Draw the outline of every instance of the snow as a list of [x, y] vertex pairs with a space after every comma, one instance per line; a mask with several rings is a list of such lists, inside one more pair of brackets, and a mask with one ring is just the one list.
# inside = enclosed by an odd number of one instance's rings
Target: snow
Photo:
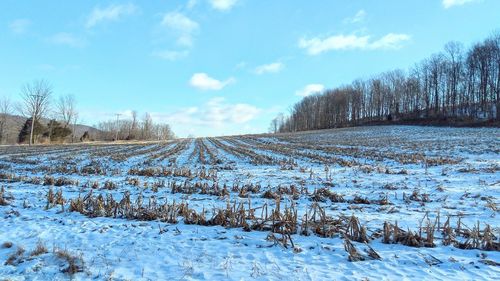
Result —
[[[311, 194], [317, 189], [326, 187], [331, 191], [342, 195], [347, 202], [316, 202], [332, 217], [355, 215], [370, 235], [380, 230], [385, 222], [396, 223], [404, 230], [417, 230], [426, 213], [432, 222], [439, 215], [443, 223], [449, 215], [454, 226], [459, 216], [463, 224], [471, 228], [479, 222], [482, 230], [488, 223], [499, 243], [500, 227], [498, 220], [500, 189], [500, 130], [492, 128], [445, 128], [402, 126], [382, 126], [329, 130], [293, 134], [263, 135], [216, 138], [229, 149], [235, 147], [275, 159], [273, 163], [257, 164], [250, 156], [219, 148], [208, 138], [202, 142], [222, 161], [217, 163], [205, 155], [211, 164], [200, 164], [195, 140], [179, 140], [167, 143], [87, 144], [36, 147], [31, 148], [16, 146], [0, 147], [0, 172], [25, 177], [16, 181], [1, 180], [9, 204], [0, 208], [0, 277], [9, 280], [102, 280], [297, 280], [447, 280], [451, 275], [458, 280], [500, 280], [500, 267], [483, 263], [487, 261], [500, 262], [500, 252], [442, 246], [441, 235], [436, 231], [435, 248], [413, 247], [397, 244], [383, 244], [381, 238], [371, 238], [369, 244], [383, 259], [349, 262], [341, 234], [328, 238], [295, 234], [291, 236], [296, 250], [267, 239], [270, 233], [217, 226], [186, 225], [182, 222], [171, 224], [165, 222], [128, 220], [122, 218], [88, 217], [76, 212], [70, 212], [67, 202], [63, 211], [60, 205], [46, 209], [48, 190], [61, 191], [67, 201], [87, 194], [91, 188], [83, 186], [88, 182], [100, 182], [100, 188], [93, 190], [93, 194], [112, 194], [118, 201], [127, 190], [134, 201], [140, 194], [146, 198], [153, 196], [160, 202], [186, 202], [196, 211], [224, 208], [228, 201], [248, 203], [249, 198], [239, 198], [237, 192], [232, 192], [229, 199], [209, 195], [172, 193], [167, 183], [204, 182], [213, 185], [214, 179], [187, 178], [183, 176], [151, 177], [129, 175], [128, 170], [134, 167], [153, 167], [188, 168], [195, 172], [201, 169], [217, 169], [217, 184], [261, 185], [259, 194], [250, 193], [251, 206], [276, 205], [274, 201], [261, 196], [266, 189], [293, 185], [304, 188]], [[84, 261], [83, 271], [73, 275], [63, 272], [68, 264], [53, 252], [53, 248], [65, 249]], [[83, 175], [75, 172], [63, 173], [55, 169], [62, 166], [78, 168], [97, 163], [106, 169], [104, 174]], [[302, 194], [296, 201], [286, 195], [282, 200], [284, 205], [295, 201], [300, 219], [314, 203], [308, 195]], [[50, 186], [42, 185], [45, 175], [78, 180], [78, 185]], [[19, 246], [27, 250], [20, 263], [13, 265], [4, 264]], [[352, 203], [356, 197], [375, 201], [386, 196], [391, 205]], [[28, 255], [39, 242], [47, 246], [49, 252], [33, 257]], [[428, 194], [429, 203], [407, 199], [415, 189], [419, 195]], [[161, 187], [155, 192], [150, 186], [160, 180], [165, 180], [167, 187]], [[292, 157], [295, 163], [291, 169], [285, 169], [281, 162]], [[366, 244], [352, 241], [361, 254], [365, 255]], [[116, 182], [116, 189], [109, 190], [102, 188], [105, 181]], [[34, 176], [41, 178], [41, 184], [29, 183], [28, 179]], [[139, 187], [129, 183], [131, 177], [140, 181]], [[13, 247], [1, 246], [6, 242], [13, 242]], [[182, 141], [181, 151], [174, 151]]]

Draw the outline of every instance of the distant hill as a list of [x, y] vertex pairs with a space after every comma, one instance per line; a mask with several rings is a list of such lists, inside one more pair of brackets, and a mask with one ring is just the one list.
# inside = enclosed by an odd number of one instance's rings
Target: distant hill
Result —
[[[16, 143], [18, 138], [19, 133], [27, 118], [22, 116], [14, 115], [8, 115], [7, 120], [6, 131], [7, 139], [6, 143], [11, 144]], [[80, 137], [84, 134], [85, 131], [88, 131], [92, 139], [97, 139], [102, 133], [101, 131], [93, 127], [80, 124], [75, 125], [75, 141], [79, 141]], [[43, 125], [47, 125], [49, 119], [42, 119]], [[68, 142], [70, 139], [68, 137]]]

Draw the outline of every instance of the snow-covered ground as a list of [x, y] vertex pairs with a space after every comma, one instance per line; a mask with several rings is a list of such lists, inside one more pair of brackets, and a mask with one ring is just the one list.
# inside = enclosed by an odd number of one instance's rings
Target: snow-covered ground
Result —
[[[264, 135], [179, 140], [163, 143], [119, 144], [87, 144], [31, 147], [0, 146], [0, 213], [0, 280], [184, 280], [447, 280], [452, 277], [458, 280], [500, 280], [500, 224], [498, 219], [500, 191], [500, 130], [492, 128], [445, 128], [398, 126], [381, 126], [330, 130], [292, 134]], [[139, 206], [132, 216], [121, 213], [122, 204], [114, 206], [119, 210], [90, 212], [113, 200], [119, 202], [129, 193], [132, 206]], [[229, 206], [241, 206], [245, 221], [222, 223], [212, 219], [219, 210], [228, 211]], [[294, 222], [268, 219], [266, 206], [284, 217], [289, 210]], [[384, 240], [384, 225], [400, 229], [399, 239]], [[176, 213], [175, 218], [167, 218], [165, 209], [156, 206], [180, 206], [190, 211]], [[208, 222], [184, 223], [188, 214], [204, 214]], [[366, 239], [352, 235], [352, 218], [357, 219]], [[356, 250], [357, 262], [344, 248], [352, 244]], [[47, 201], [51, 189], [53, 194], [60, 193], [62, 199]], [[311, 220], [313, 212], [323, 213], [321, 222]], [[278, 223], [297, 225], [291, 233]], [[83, 198], [80, 211], [70, 205]], [[408, 236], [410, 230], [418, 243], [413, 246]], [[143, 216], [148, 210], [156, 210], [155, 217]], [[426, 240], [431, 233], [432, 243]]]

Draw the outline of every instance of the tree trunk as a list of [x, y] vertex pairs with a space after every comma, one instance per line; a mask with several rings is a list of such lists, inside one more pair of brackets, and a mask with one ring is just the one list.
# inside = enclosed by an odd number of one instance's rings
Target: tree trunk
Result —
[[29, 145], [30, 147], [33, 143], [33, 137], [34, 129], [35, 119], [33, 115], [32, 118], [30, 133], [30, 138]]

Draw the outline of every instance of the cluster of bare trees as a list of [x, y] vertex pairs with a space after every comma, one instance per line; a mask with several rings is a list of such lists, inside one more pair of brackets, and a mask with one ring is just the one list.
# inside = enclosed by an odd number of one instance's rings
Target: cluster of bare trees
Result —
[[4, 143], [6, 140], [8, 136], [7, 135], [7, 123], [8, 117], [12, 112], [12, 106], [10, 100], [5, 97], [4, 97], [0, 99], [0, 144]]
[[48, 140], [50, 141], [55, 124], [60, 125], [56, 121], [61, 121], [64, 130], [73, 132], [78, 116], [75, 99], [70, 95], [62, 96], [55, 102], [52, 101], [53, 89], [50, 83], [45, 80], [37, 80], [22, 86], [20, 94], [21, 101], [15, 105], [7, 98], [3, 97], [0, 101], [0, 143], [5, 143], [7, 139], [7, 134], [8, 130], [7, 125], [8, 117], [16, 111], [21, 115], [27, 118], [29, 124], [24, 124], [28, 130], [29, 136], [27, 141], [30, 145], [36, 142], [39, 136], [35, 130], [38, 124], [42, 124], [42, 120], [49, 120], [48, 125]]
[[[7, 134], [15, 130], [17, 142], [33, 144], [43, 139], [44, 142], [56, 141], [66, 141], [70, 138], [71, 142], [78, 140], [166, 140], [176, 138], [168, 124], [155, 124], [150, 114], [146, 113], [139, 119], [137, 111], [133, 111], [130, 119], [120, 119], [118, 113], [116, 120], [101, 122], [91, 137], [88, 131], [81, 136], [75, 136], [76, 126], [79, 117], [74, 96], [70, 95], [61, 96], [57, 99], [53, 100], [53, 86], [45, 80], [38, 80], [31, 83], [27, 83], [21, 88], [20, 97], [20, 102], [15, 104], [5, 97], [0, 97], [0, 144], [6, 143], [8, 136], [11, 143], [13, 138]], [[15, 112], [27, 118], [25, 124], [20, 128], [12, 129], [13, 124], [9, 124], [9, 118], [14, 118]]]
[[366, 80], [357, 80], [350, 84], [318, 94], [306, 97], [292, 107], [289, 116], [280, 115], [271, 121], [270, 130], [274, 132], [285, 132], [331, 128], [355, 125], [386, 120], [446, 120], [450, 122], [455, 120], [476, 121], [493, 120], [500, 121], [500, 40], [500, 32], [465, 50], [460, 43], [452, 42], [445, 45], [444, 51], [433, 55], [412, 67], [408, 72], [397, 70], [387, 72]]
[[130, 118], [124, 119], [120, 119], [120, 114], [116, 115], [116, 120], [112, 120], [99, 123], [97, 127], [103, 134], [103, 138], [107, 140], [167, 140], [175, 138], [175, 136], [169, 125], [160, 123], [156, 124], [154, 123], [150, 114], [146, 112], [139, 120], [138, 111], [131, 111]]

